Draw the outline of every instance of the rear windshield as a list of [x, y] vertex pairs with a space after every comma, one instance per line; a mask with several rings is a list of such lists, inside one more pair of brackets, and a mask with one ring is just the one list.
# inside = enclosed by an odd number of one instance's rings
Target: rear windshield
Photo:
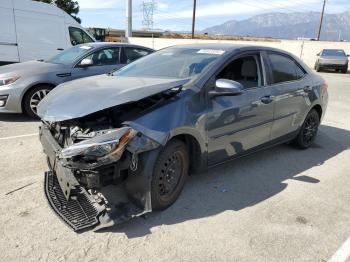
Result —
[[343, 50], [327, 49], [325, 50], [323, 50], [322, 55], [323, 56], [337, 56], [342, 57], [346, 56], [345, 52]]
[[47, 60], [46, 61], [46, 62], [51, 63], [68, 65], [71, 64], [76, 61], [76, 59], [82, 56], [90, 51], [93, 47], [84, 45], [79, 45], [81, 46], [76, 46], [68, 49], [57, 55]]

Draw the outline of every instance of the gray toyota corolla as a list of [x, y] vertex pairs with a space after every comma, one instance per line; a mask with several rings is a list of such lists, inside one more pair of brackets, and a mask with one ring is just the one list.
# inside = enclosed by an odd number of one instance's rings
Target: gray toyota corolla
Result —
[[328, 97], [326, 83], [320, 76], [314, 73], [299, 59], [284, 51], [263, 47], [216, 44], [169, 47], [138, 60], [112, 74], [91, 77], [66, 83], [55, 89], [39, 104], [38, 113], [43, 123], [40, 129], [40, 139], [48, 159], [49, 171], [45, 173], [45, 192], [52, 208], [74, 230], [108, 227], [155, 210], [162, 210], [173, 204], [180, 194], [188, 175], [267, 147], [288, 142], [302, 149], [308, 148], [314, 141], [321, 121], [326, 111]]
[[4, 66], [0, 66], [0, 113], [19, 113], [23, 112], [32, 117], [36, 117], [37, 110], [37, 106], [42, 99], [55, 87], [60, 84], [75, 79], [107, 73], [113, 70], [118, 69], [135, 60], [149, 54], [154, 50], [144, 47], [126, 44], [114, 43], [89, 43], [73, 47], [45, 61], [32, 61]]

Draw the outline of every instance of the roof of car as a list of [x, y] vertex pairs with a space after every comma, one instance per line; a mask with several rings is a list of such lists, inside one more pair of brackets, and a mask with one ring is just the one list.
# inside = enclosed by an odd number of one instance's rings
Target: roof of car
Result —
[[138, 45], [131, 44], [127, 43], [113, 42], [90, 42], [92, 43], [80, 44], [82, 45], [89, 46], [97, 48], [101, 47], [105, 47], [112, 46], [110, 47], [116, 46], [114, 47], [123, 46], [130, 46], [139, 47], [147, 49], [152, 49], [150, 48]]
[[254, 45], [242, 44], [219, 43], [218, 43], [202, 43], [198, 44], [194, 44], [176, 45], [171, 47], [178, 48], [185, 48], [206, 49], [219, 49], [230, 52], [239, 49], [243, 49], [250, 50], [248, 49], [255, 50], [253, 49], [263, 50], [267, 50], [276, 51], [284, 53], [286, 53], [285, 51], [271, 47]]

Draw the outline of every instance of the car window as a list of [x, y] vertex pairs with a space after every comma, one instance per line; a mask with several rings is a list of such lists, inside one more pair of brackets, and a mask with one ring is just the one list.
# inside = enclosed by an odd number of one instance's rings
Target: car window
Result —
[[119, 63], [119, 54], [120, 48], [118, 47], [114, 47], [112, 48], [108, 48], [100, 50], [97, 51], [85, 58], [91, 59], [93, 62], [93, 66], [115, 65]]
[[275, 84], [285, 82], [294, 81], [300, 79], [305, 75], [305, 71], [301, 68], [301, 66], [296, 63], [296, 61], [284, 55], [282, 55], [274, 53], [269, 53], [268, 56], [270, 60], [272, 73], [272, 83]]
[[138, 59], [151, 53], [151, 51], [146, 49], [130, 47], [124, 47], [124, 53], [122, 57], [122, 63], [124, 64], [128, 64]]
[[216, 79], [227, 79], [235, 81], [241, 83], [245, 89], [250, 88], [262, 86], [263, 80], [261, 68], [260, 57], [259, 55], [248, 55], [234, 60], [228, 65], [217, 75]]
[[85, 32], [79, 28], [71, 27], [69, 27], [70, 39], [73, 46], [80, 44], [88, 43], [93, 42], [94, 42], [92, 38]]

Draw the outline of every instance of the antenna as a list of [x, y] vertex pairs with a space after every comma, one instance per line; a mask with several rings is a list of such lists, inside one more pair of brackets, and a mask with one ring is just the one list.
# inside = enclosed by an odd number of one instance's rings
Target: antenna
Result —
[[143, 15], [143, 19], [142, 23], [145, 27], [147, 30], [152, 29], [153, 29], [154, 22], [153, 19], [154, 12], [156, 8], [156, 3], [152, 0], [150, 1], [143, 1], [142, 5]]

